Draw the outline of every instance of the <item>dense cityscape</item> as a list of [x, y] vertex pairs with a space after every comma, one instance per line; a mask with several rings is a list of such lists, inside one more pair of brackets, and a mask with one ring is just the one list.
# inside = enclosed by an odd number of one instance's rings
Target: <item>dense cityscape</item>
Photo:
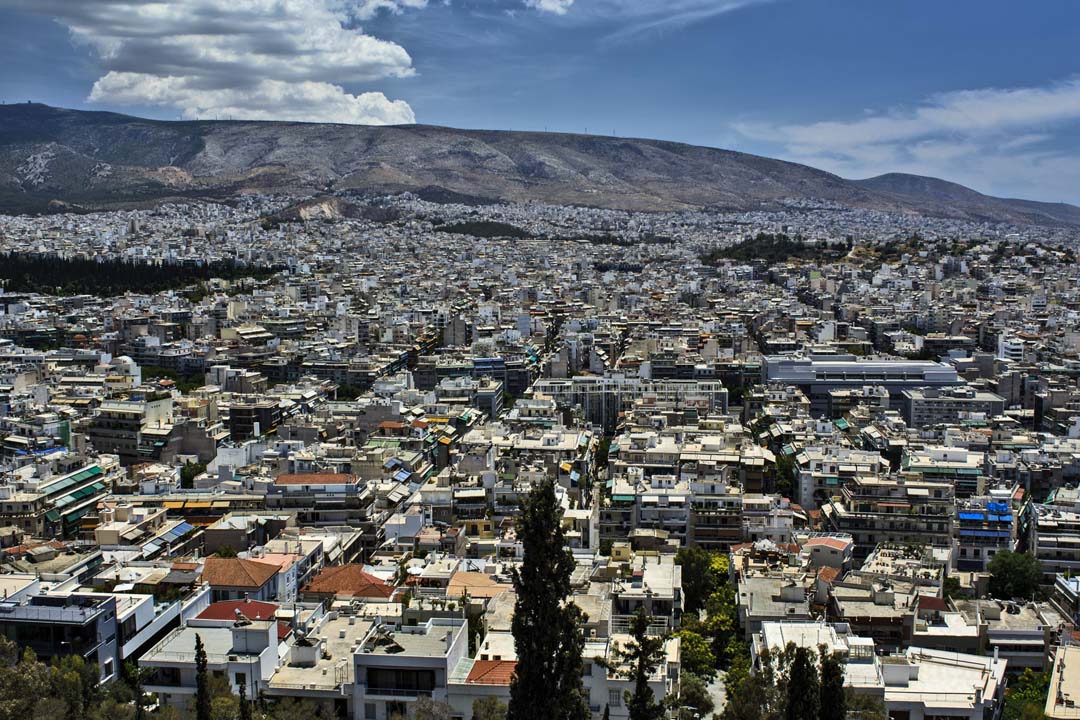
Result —
[[353, 718], [360, 720], [490, 720], [532, 718], [787, 720], [1080, 719], [1080, 279], [1076, 227], [975, 222], [793, 199], [782, 210], [639, 213], [560, 205], [432, 202], [412, 193], [295, 198], [255, 193], [229, 203], [184, 202], [94, 213], [0, 216], [0, 656], [0, 717]]

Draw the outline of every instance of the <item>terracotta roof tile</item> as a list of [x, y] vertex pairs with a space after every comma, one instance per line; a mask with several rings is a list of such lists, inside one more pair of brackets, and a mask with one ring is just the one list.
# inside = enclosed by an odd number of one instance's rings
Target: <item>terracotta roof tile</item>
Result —
[[[198, 619], [211, 620], [236, 620], [236, 612], [238, 608], [244, 616], [252, 620], [264, 620], [274, 618], [279, 607], [277, 604], [258, 601], [244, 600], [237, 601], [221, 601], [211, 604], [197, 616]], [[289, 623], [278, 621], [278, 640], [284, 640], [293, 631]]]
[[466, 680], [467, 684], [502, 685], [509, 685], [516, 668], [516, 660], [476, 660]]
[[230, 558], [208, 557], [205, 561], [202, 574], [203, 580], [212, 586], [225, 587], [236, 587], [257, 589], [262, 587], [272, 578], [278, 574], [278, 567], [267, 563], [239, 558]]
[[348, 596], [374, 598], [389, 598], [394, 594], [395, 587], [364, 571], [362, 565], [350, 564], [325, 568], [302, 589], [304, 593], [343, 595]]

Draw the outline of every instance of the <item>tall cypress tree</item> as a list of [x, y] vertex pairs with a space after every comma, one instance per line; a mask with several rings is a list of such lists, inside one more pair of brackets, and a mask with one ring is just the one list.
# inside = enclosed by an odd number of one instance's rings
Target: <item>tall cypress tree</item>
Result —
[[844, 685], [844, 665], [843, 661], [822, 648], [822, 654], [820, 676], [820, 707], [819, 720], [846, 720], [847, 714], [847, 700]]
[[196, 687], [196, 720], [211, 720], [211, 697], [207, 667], [208, 663], [206, 651], [200, 635], [196, 633], [195, 641]]
[[252, 720], [252, 711], [251, 704], [247, 698], [246, 679], [245, 682], [239, 685], [239, 720]]
[[570, 581], [575, 564], [571, 553], [566, 547], [561, 523], [562, 513], [557, 502], [553, 481], [546, 479], [535, 486], [524, 503], [518, 533], [524, 548], [524, 561], [513, 577], [516, 599], [512, 628], [518, 661], [511, 686], [507, 720], [586, 720], [588, 709], [582, 685], [584, 640], [580, 629], [581, 610], [566, 601], [571, 591]]
[[788, 676], [787, 695], [786, 720], [819, 720], [820, 696], [820, 680], [813, 652], [805, 647], [798, 647], [795, 652]]

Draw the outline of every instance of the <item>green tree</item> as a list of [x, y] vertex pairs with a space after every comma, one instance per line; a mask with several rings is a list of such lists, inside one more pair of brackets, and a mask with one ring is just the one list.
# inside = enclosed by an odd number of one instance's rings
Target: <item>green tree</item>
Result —
[[[38, 661], [32, 649], [26, 647], [20, 654], [18, 645], [0, 636], [0, 698], [0, 720], [25, 720], [32, 716], [37, 701], [50, 695], [50, 673], [46, 666]], [[66, 705], [63, 714], [67, 713]]]
[[194, 485], [194, 480], [197, 476], [206, 471], [207, 465], [200, 463], [196, 463], [186, 462], [181, 468], [181, 487], [186, 488], [192, 488]]
[[996, 552], [988, 564], [987, 568], [991, 575], [989, 589], [991, 596], [1001, 599], [1023, 598], [1029, 599], [1038, 593], [1042, 574], [1041, 564], [1034, 556], [1024, 553], [1018, 553], [1007, 550]]
[[697, 632], [691, 630], [681, 629], [675, 635], [680, 638], [680, 656], [682, 664], [682, 669], [686, 672], [708, 679], [715, 675], [716, 669], [716, 658], [710, 640]]
[[716, 589], [721, 581], [717, 578], [712, 565], [713, 554], [699, 546], [681, 547], [677, 553], [675, 561], [681, 568], [685, 612], [696, 613], [703, 608], [706, 600]]
[[1002, 715], [1002, 720], [1041, 720], [1044, 716], [1045, 705], [1049, 689], [1050, 679], [1049, 673], [1043, 672], [1034, 672], [1031, 668], [1027, 668], [1011, 685], [1006, 696], [1004, 709]]
[[882, 698], [869, 694], [856, 692], [851, 688], [845, 688], [845, 699], [847, 711], [847, 715], [850, 720], [888, 720], [888, 714]]
[[728, 701], [720, 716], [722, 720], [781, 720], [785, 717], [786, 699], [786, 684], [784, 674], [777, 671], [786, 661], [786, 657], [782, 654], [775, 656], [766, 648], [759, 657], [760, 668], [756, 673], [750, 673], [749, 652], [738, 655], [725, 679]]
[[680, 707], [694, 708], [694, 715], [701, 717], [707, 717], [715, 708], [711, 696], [708, 691], [706, 679], [694, 673], [684, 672], [681, 677], [680, 694], [679, 703]]
[[958, 597], [963, 593], [963, 590], [959, 579], [954, 576], [947, 576], [943, 582], [943, 595], [946, 600]]
[[819, 720], [846, 720], [847, 714], [846, 694], [844, 684], [844, 661], [821, 647], [820, 674], [820, 703]]
[[786, 720], [818, 720], [821, 694], [820, 679], [813, 652], [805, 647], [797, 647], [794, 651], [794, 657], [788, 677], [787, 689]]
[[710, 596], [706, 603], [707, 618], [703, 625], [706, 632], [712, 639], [714, 655], [725, 663], [730, 662], [732, 650], [737, 650], [738, 636], [736, 591], [731, 585], [723, 585]]
[[630, 720], [661, 720], [665, 713], [664, 705], [656, 699], [649, 684], [664, 658], [664, 637], [648, 634], [648, 627], [653, 618], [640, 606], [631, 621], [630, 628], [631, 640], [625, 647], [615, 646], [611, 653], [611, 660], [601, 663], [607, 668], [633, 684], [633, 689], [625, 693], [628, 712]]
[[412, 716], [413, 720], [449, 720], [452, 711], [449, 705], [443, 702], [436, 701], [428, 697], [421, 697], [414, 705], [412, 709]]
[[572, 555], [565, 545], [561, 511], [557, 502], [553, 481], [546, 479], [534, 486], [523, 505], [519, 526], [519, 534], [524, 550], [523, 564], [512, 573], [516, 597], [512, 628], [518, 660], [510, 688], [511, 694], [507, 717], [511, 720], [583, 720], [589, 716], [581, 681], [584, 667], [582, 657], [584, 643], [579, 624], [582, 614], [576, 606], [566, 601], [571, 591], [570, 581], [575, 565]]
[[146, 699], [143, 687], [145, 680], [150, 673], [150, 670], [146, 668], [140, 668], [134, 661], [127, 661], [124, 666], [124, 678], [130, 690], [134, 707], [134, 720], [143, 720], [146, 716]]
[[239, 720], [252, 720], [252, 712], [251, 703], [248, 701], [247, 696], [246, 682], [239, 684]]
[[505, 720], [507, 715], [508, 706], [493, 695], [475, 699], [472, 706], [473, 720]]
[[79, 655], [70, 655], [55, 658], [50, 669], [50, 686], [52, 697], [63, 699], [68, 709], [67, 716], [75, 720], [83, 719], [98, 699], [99, 670], [96, 664], [89, 663]]
[[776, 456], [776, 484], [775, 488], [776, 492], [785, 497], [789, 498], [793, 498], [795, 494], [796, 486], [797, 467], [793, 456], [781, 453]]
[[264, 717], [268, 720], [295, 720], [299, 718], [317, 718], [321, 720], [337, 720], [338, 716], [334, 709], [333, 704], [328, 702], [317, 702], [305, 699], [289, 698], [283, 698], [267, 708]]
[[212, 701], [208, 671], [208, 660], [204, 645], [199, 634], [195, 635], [196, 692], [195, 697], [196, 720], [212, 720]]

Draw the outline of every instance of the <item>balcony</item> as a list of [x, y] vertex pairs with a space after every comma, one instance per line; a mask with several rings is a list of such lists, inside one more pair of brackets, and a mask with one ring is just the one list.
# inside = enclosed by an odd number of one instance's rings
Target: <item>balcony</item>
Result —
[[371, 687], [361, 684], [362, 695], [365, 699], [414, 700], [424, 697], [432, 697], [433, 690], [414, 689], [402, 688], [379, 688]]

